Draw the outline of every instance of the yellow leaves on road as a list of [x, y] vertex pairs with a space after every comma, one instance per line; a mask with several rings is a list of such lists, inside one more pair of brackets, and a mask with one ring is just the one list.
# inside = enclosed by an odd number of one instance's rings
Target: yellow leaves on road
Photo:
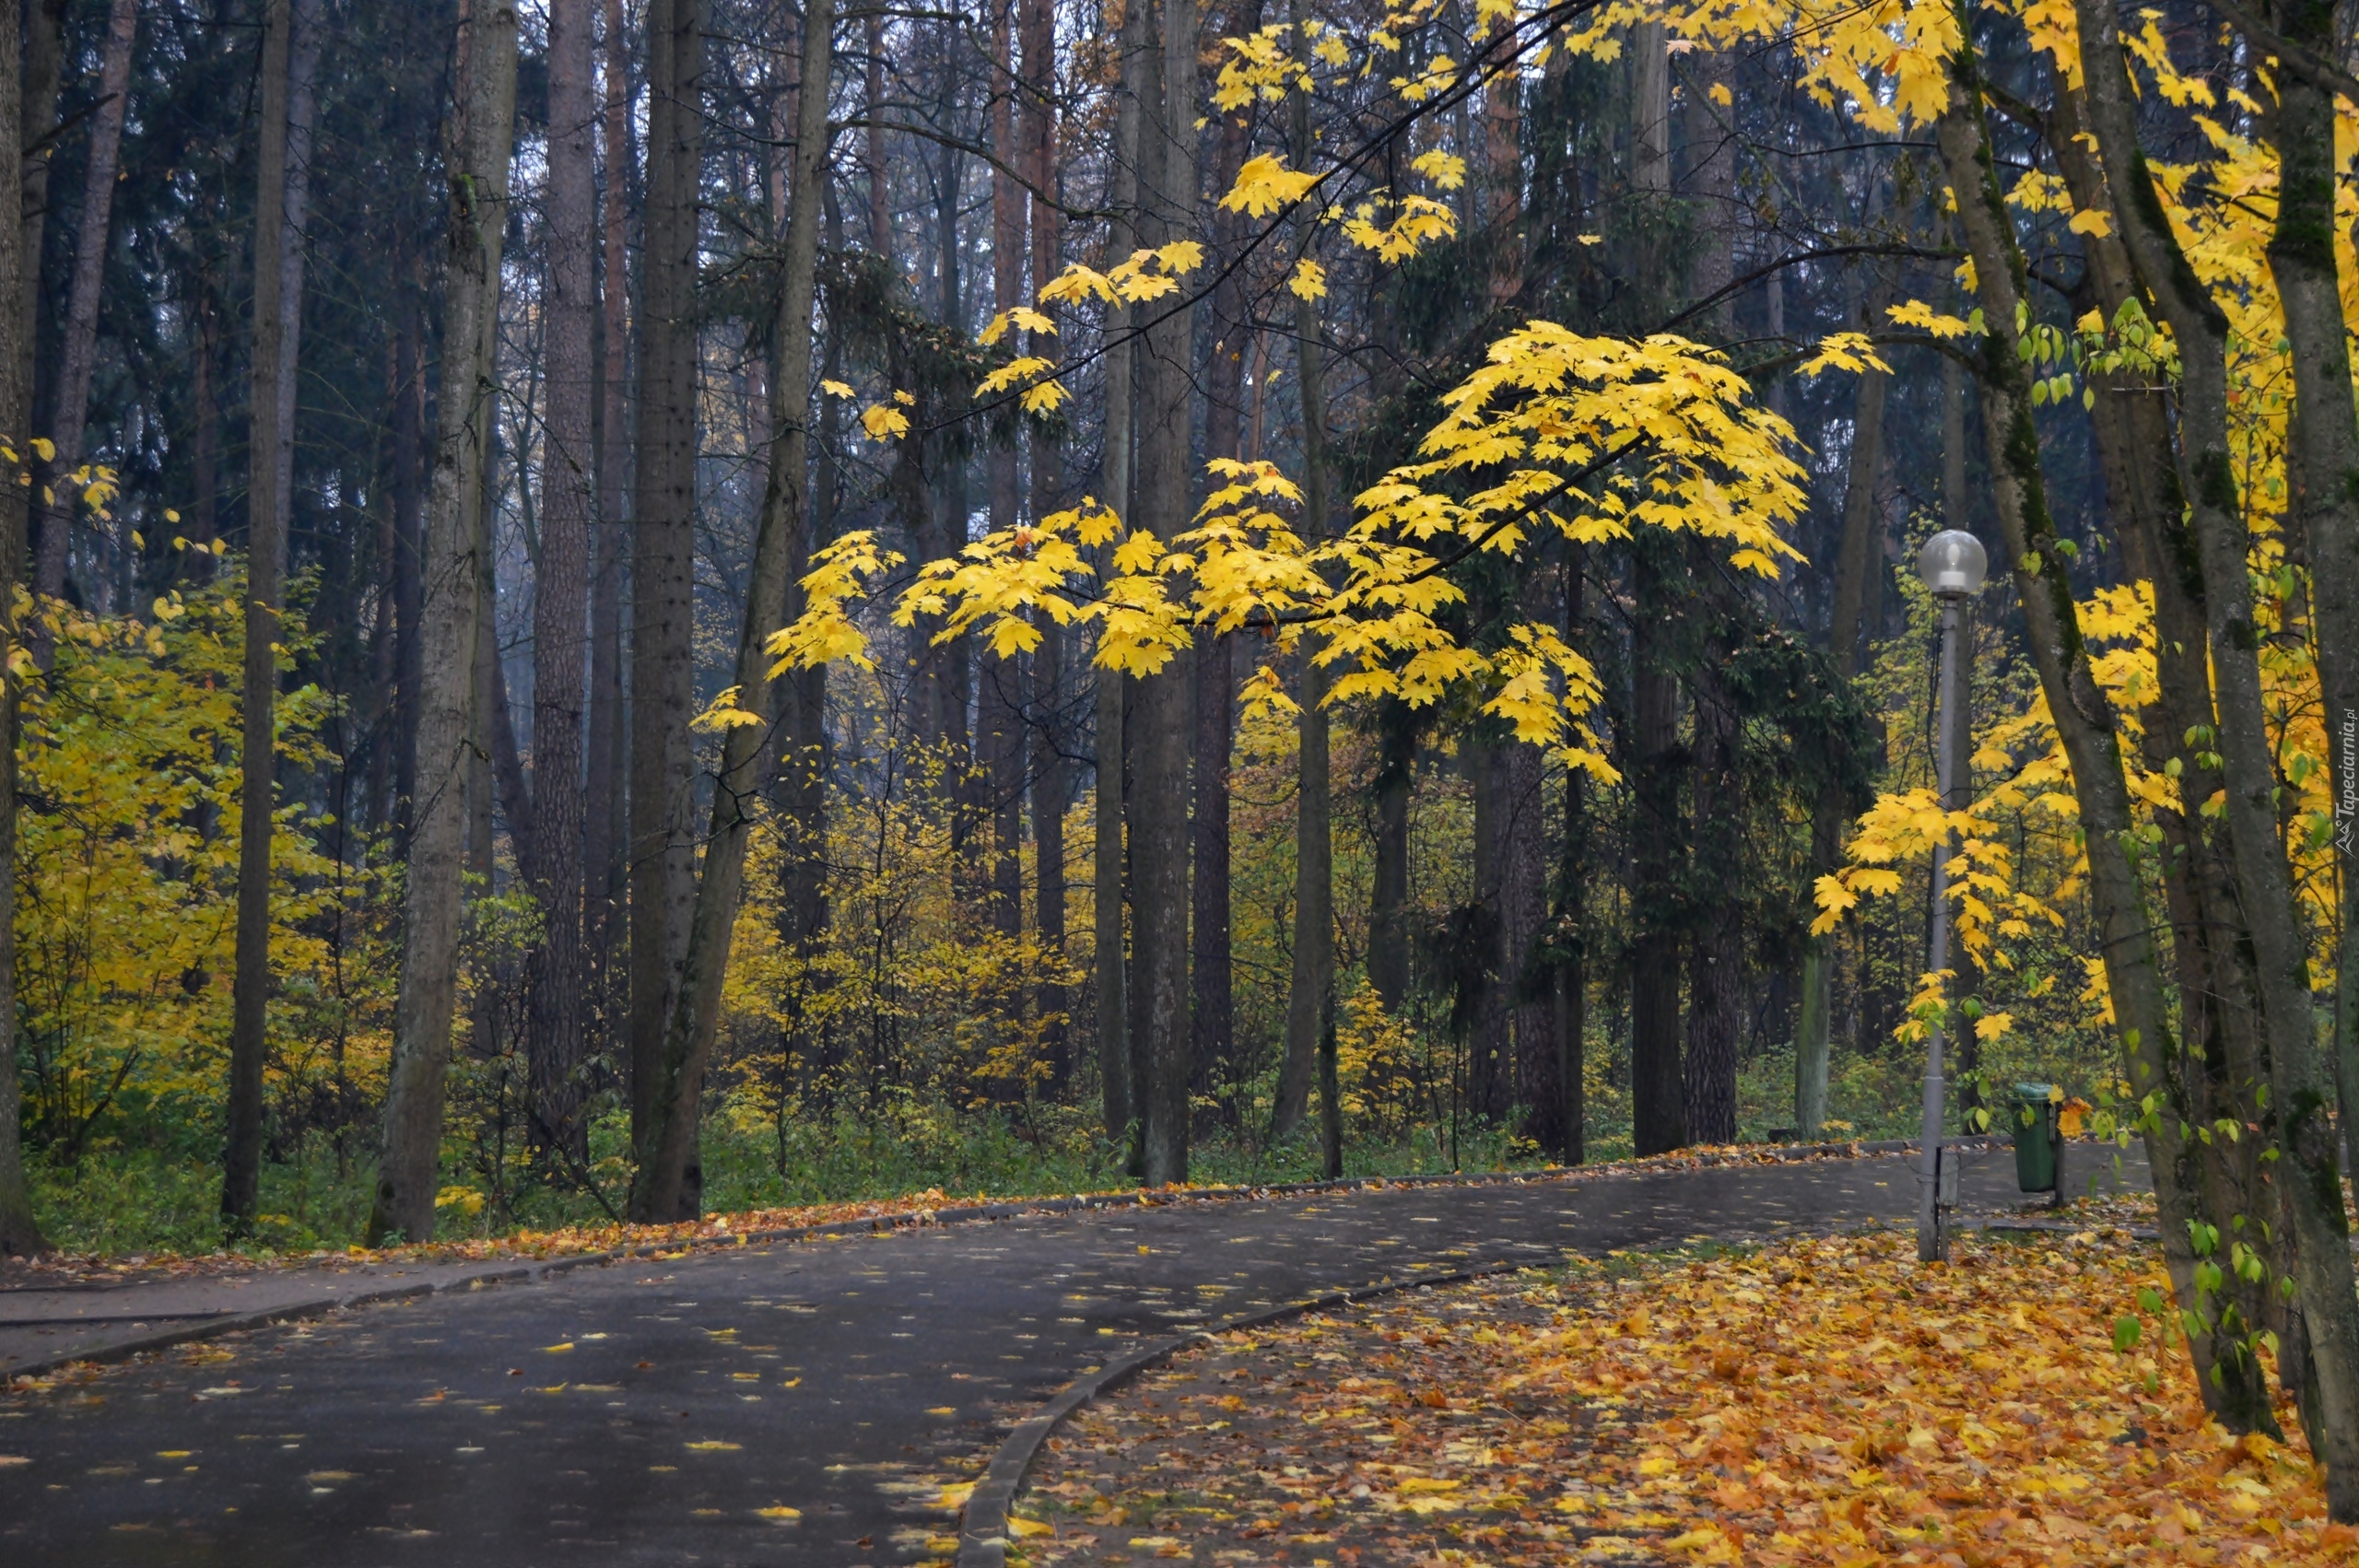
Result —
[[1107, 1545], [1177, 1539], [1200, 1561], [1316, 1554], [1345, 1562], [1640, 1561], [1829, 1568], [1884, 1562], [2347, 1564], [2359, 1550], [2359, 1531], [2327, 1522], [2322, 1487], [2298, 1439], [2233, 1438], [2210, 1422], [2183, 1362], [2150, 1333], [2119, 1351], [2118, 1318], [2162, 1328], [2169, 1287], [2149, 1244], [2092, 1232], [2032, 1240], [1961, 1238], [1953, 1264], [1919, 1266], [1906, 1235], [1796, 1241], [1699, 1261], [1635, 1258], [1404, 1296], [1356, 1313], [1241, 1333], [1186, 1354], [1086, 1412], [1039, 1469], [1022, 1509], [1052, 1529], [1027, 1544], [1035, 1567], [1099, 1561]]
[[688, 1450], [696, 1452], [738, 1452], [743, 1446], [737, 1443], [715, 1440], [689, 1441], [684, 1445]]

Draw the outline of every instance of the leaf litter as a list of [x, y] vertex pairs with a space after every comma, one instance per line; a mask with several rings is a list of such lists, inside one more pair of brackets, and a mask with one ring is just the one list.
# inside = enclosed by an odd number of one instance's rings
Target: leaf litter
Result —
[[1173, 1559], [1205, 1564], [1413, 1565], [1641, 1562], [2016, 1568], [2067, 1563], [2346, 1564], [2359, 1560], [2359, 1531], [2326, 1522], [2323, 1489], [2287, 1408], [2288, 1443], [2231, 1435], [2209, 1420], [2166, 1322], [2139, 1304], [2168, 1291], [2152, 1245], [2107, 1225], [2071, 1234], [1959, 1238], [1949, 1265], [1919, 1266], [1911, 1235], [1886, 1231], [1696, 1256], [1617, 1257], [1390, 1297], [1356, 1310], [1230, 1334], [1184, 1353], [1083, 1411], [1048, 1446], [1012, 1522], [1013, 1551], [1028, 1566]]

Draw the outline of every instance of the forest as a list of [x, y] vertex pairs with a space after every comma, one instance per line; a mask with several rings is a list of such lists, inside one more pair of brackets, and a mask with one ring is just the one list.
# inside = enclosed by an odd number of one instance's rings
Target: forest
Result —
[[[23, 223], [0, 232], [0, 433], [20, 482], [0, 496], [8, 653], [0, 823], [0, 1251], [311, 1249], [934, 1189], [1032, 1192], [1547, 1164], [1916, 1130], [1930, 1044], [1949, 1043], [1949, 1132], [2007, 1131], [2027, 1082], [2152, 1162], [2165, 1253], [2210, 1398], [2267, 1413], [2258, 1335], [2343, 1399], [2359, 1352], [2341, 1188], [2359, 1088], [2359, 422], [2346, 324], [2359, 307], [2353, 18], [2326, 5], [1578, 0], [994, 0], [976, 12], [803, 0], [26, 0], [3, 27]], [[1940, 530], [1982, 539], [1991, 579], [1965, 607], [1961, 700], [1936, 702], [1942, 609], [1914, 564]], [[1936, 897], [1955, 943], [1927, 963]]]

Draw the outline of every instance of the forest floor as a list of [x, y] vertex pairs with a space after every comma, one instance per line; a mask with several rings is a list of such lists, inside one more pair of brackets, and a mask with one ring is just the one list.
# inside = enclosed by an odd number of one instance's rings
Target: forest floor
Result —
[[2182, 1348], [2166, 1340], [2168, 1288], [2153, 1244], [2131, 1235], [2134, 1204], [2068, 1210], [2079, 1230], [1963, 1235], [1947, 1265], [1920, 1266], [1906, 1229], [1606, 1258], [1403, 1293], [1358, 1309], [1230, 1333], [1186, 1352], [1080, 1412], [1049, 1445], [1010, 1523], [1027, 1568], [1167, 1558], [1208, 1564], [1536, 1564], [1580, 1561], [1839, 1565], [1916, 1561], [1969, 1567], [2071, 1562], [2351, 1563], [2359, 1531], [2326, 1523], [2323, 1490], [2289, 1407], [2286, 1442], [2231, 1437], [2207, 1420]]

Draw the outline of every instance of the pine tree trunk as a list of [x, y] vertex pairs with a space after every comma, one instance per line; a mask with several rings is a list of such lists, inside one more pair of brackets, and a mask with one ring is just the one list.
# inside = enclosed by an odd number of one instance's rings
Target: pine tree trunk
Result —
[[631, 1195], [631, 1213], [640, 1221], [694, 1217], [699, 1189], [698, 1145], [701, 1081], [713, 1047], [730, 943], [741, 901], [745, 857], [780, 695], [788, 683], [771, 678], [767, 641], [783, 621], [806, 527], [809, 406], [817, 245], [827, 158], [827, 115], [834, 22], [834, 0], [807, 0], [804, 13], [804, 82], [798, 108], [770, 395], [769, 428], [775, 433], [734, 670], [739, 706], [757, 721], [727, 731], [679, 990], [664, 1034], [661, 1067]]
[[393, 1045], [385, 1110], [384, 1147], [368, 1235], [373, 1245], [397, 1235], [415, 1243], [433, 1235], [445, 1074], [456, 1003], [457, 946], [463, 906], [468, 775], [474, 755], [476, 661], [497, 653], [476, 646], [481, 579], [487, 560], [483, 495], [498, 324], [502, 242], [509, 208], [518, 51], [516, 12], [501, 0], [472, 0], [461, 21], [465, 88], [452, 172], [435, 462], [428, 494], [419, 634], [421, 674], [417, 708], [417, 793], [414, 802]]
[[[1125, 825], [1128, 782], [1127, 679], [1120, 671], [1094, 668], [1095, 845], [1093, 861], [1095, 1003], [1106, 1133], [1110, 1140], [1126, 1137], [1142, 1113], [1142, 1086], [1137, 1081], [1125, 919], [1129, 859]], [[1137, 521], [1138, 366], [1135, 327], [1130, 309], [1115, 301], [1106, 310], [1104, 362], [1106, 414], [1102, 462], [1104, 498], [1130, 525]], [[1148, 65], [1148, 4], [1127, 6], [1120, 34], [1114, 166], [1107, 181], [1110, 253], [1125, 254], [1140, 241], [1137, 218], [1143, 119], [1141, 85]]]
[[532, 860], [522, 869], [543, 921], [541, 939], [525, 959], [526, 1050], [535, 1116], [534, 1141], [587, 1156], [586, 1127], [581, 1118], [585, 987], [582, 917], [584, 801], [581, 782], [589, 537], [594, 508], [593, 403], [596, 396], [591, 351], [598, 320], [593, 135], [599, 116], [593, 76], [593, 0], [551, 0], [546, 53], [549, 99], [544, 242], [548, 281], [544, 353], [546, 381], [541, 469], [540, 540], [534, 603]]
[[[1320, 1041], [1331, 1029], [1336, 1002], [1334, 979], [1330, 720], [1324, 703], [1328, 676], [1315, 662], [1319, 644], [1308, 635], [1302, 644], [1303, 678], [1298, 727], [1300, 759], [1297, 777], [1295, 916], [1285, 1047], [1273, 1122], [1273, 1140], [1283, 1140], [1297, 1127], [1306, 1112]], [[1294, 304], [1297, 384], [1303, 448], [1303, 538], [1320, 540], [1328, 533], [1328, 422], [1323, 320], [1317, 300], [1296, 297]], [[1297, 167], [1309, 166], [1309, 105], [1298, 94], [1290, 104], [1289, 149]], [[1295, 60], [1307, 65], [1309, 44], [1301, 29], [1308, 0], [1294, 0], [1290, 7]]]
[[[997, 659], [978, 649], [980, 747], [989, 801], [991, 910], [995, 930], [1012, 941], [1022, 930], [1022, 828], [1026, 766], [1024, 670], [1021, 656]], [[993, 309], [1003, 312], [1027, 303], [1023, 278], [1027, 224], [1026, 193], [1015, 172], [1022, 155], [1015, 132], [1015, 0], [992, 0], [991, 43], [997, 78], [989, 116], [994, 146], [1007, 150], [994, 168], [992, 181]], [[1021, 456], [1013, 439], [992, 449], [988, 462], [990, 527], [994, 531], [1016, 528], [1022, 517]]]
[[256, 191], [247, 567], [243, 665], [240, 866], [236, 919], [237, 937], [221, 1215], [233, 1235], [250, 1232], [256, 1211], [261, 1158], [270, 958], [271, 847], [275, 824], [276, 644], [285, 521], [278, 513], [279, 404], [289, 393], [280, 350], [283, 274], [278, 264], [286, 230], [287, 93], [290, 24], [289, 0], [269, 0], [264, 30]]
[[[63, 70], [65, 18], [70, 0], [31, 0], [21, 4], [21, 76], [9, 89], [18, 95], [17, 121], [21, 129], [20, 274], [15, 297], [19, 302], [17, 372], [21, 380], [25, 408], [15, 430], [29, 431], [34, 410], [40, 406], [38, 353], [50, 174], [56, 135]], [[38, 548], [38, 541], [28, 538], [29, 552]]]
[[[1064, 711], [1064, 636], [1052, 623], [1045, 623], [1041, 643], [1033, 655], [1032, 701], [1038, 717], [1031, 729], [1031, 787], [1038, 940], [1050, 963], [1062, 964], [1066, 939], [1065, 813], [1072, 792], [1060, 717]], [[1062, 271], [1060, 215], [1055, 199], [1058, 189], [1054, 10], [1050, 0], [1024, 0], [1021, 44], [1026, 88], [1017, 141], [1030, 155], [1029, 171], [1037, 195], [1032, 204], [1031, 265], [1035, 291]], [[1057, 509], [1062, 498], [1059, 447], [1046, 426], [1029, 427], [1033, 516], [1041, 518]], [[1044, 1021], [1053, 1081], [1061, 1086], [1070, 1074], [1065, 985], [1051, 979], [1043, 983], [1037, 1005]], [[1056, 339], [1049, 333], [1033, 333], [1030, 353], [1054, 360]]]
[[[1737, 1057], [1743, 1008], [1743, 924], [1736, 907], [1709, 910], [1690, 940], [1688, 1014], [1684, 1057], [1683, 1114], [1687, 1139], [1699, 1144], [1726, 1144], [1735, 1141]], [[1694, 852], [1700, 865], [1733, 869], [1742, 851], [1739, 837], [1743, 809], [1737, 752], [1738, 721], [1720, 673], [1730, 649], [1717, 638], [1698, 663], [1695, 679]]]
[[1681, 849], [1686, 832], [1681, 799], [1687, 766], [1678, 732], [1679, 686], [1669, 626], [1674, 615], [1661, 541], [1641, 539], [1633, 546], [1636, 613], [1632, 635], [1632, 773], [1635, 851], [1630, 918], [1637, 930], [1631, 965], [1631, 1057], [1634, 1151], [1640, 1156], [1664, 1153], [1686, 1144], [1680, 1032], [1680, 903]]
[[1389, 1013], [1397, 1015], [1406, 1000], [1410, 978], [1410, 934], [1406, 923], [1410, 843], [1410, 808], [1415, 768], [1417, 719], [1414, 710], [1395, 696], [1378, 701], [1375, 713], [1379, 755], [1372, 790], [1374, 798], [1371, 889], [1367, 965], [1369, 983]]
[[[1186, 1180], [1188, 1169], [1190, 1057], [1187, 768], [1190, 745], [1188, 660], [1175, 657], [1161, 672], [1138, 681], [1130, 743], [1134, 788], [1131, 844], [1135, 970], [1133, 1012], [1141, 1032], [1135, 1053], [1145, 1069], [1140, 1088], [1144, 1180], [1150, 1188]], [[1139, 166], [1139, 243], [1155, 249], [1194, 231], [1196, 220], [1195, 119], [1198, 30], [1195, 0], [1162, 0], [1143, 95]], [[1138, 431], [1138, 525], [1166, 542], [1188, 527], [1192, 477], [1191, 427], [1193, 308], [1184, 291], [1144, 308], [1140, 341], [1142, 369]]]
[[90, 130], [80, 218], [52, 415], [55, 456], [48, 466], [51, 501], [42, 521], [35, 591], [49, 599], [63, 595], [68, 562], [68, 544], [81, 491], [70, 477], [82, 464], [89, 391], [95, 365], [98, 322], [137, 18], [137, 0], [113, 0], [101, 55], [98, 103], [89, 119]]
[[395, 830], [393, 846], [396, 857], [405, 859], [414, 816], [417, 771], [417, 730], [422, 685], [425, 520], [429, 455], [424, 359], [425, 325], [417, 290], [405, 290], [394, 344], [394, 397], [389, 419], [393, 453], [391, 487], [396, 550], [389, 571], [396, 632], [394, 658], [397, 697], [392, 815]]
[[629, 764], [623, 687], [625, 551], [631, 501], [628, 391], [630, 371], [628, 226], [632, 149], [628, 40], [622, 0], [604, 0], [602, 84], [604, 184], [601, 226], [600, 375], [597, 431], [598, 510], [595, 567], [592, 583], [589, 712], [583, 815], [585, 985], [604, 1038], [610, 1038], [623, 1004], [616, 959], [625, 919], [626, 882], [619, 852], [628, 837], [626, 780]]
[[[651, 0], [648, 15], [648, 140], [639, 369], [637, 492], [634, 528], [629, 807], [630, 1037], [634, 1144], [645, 1151], [663, 1132], [655, 1101], [666, 1092], [665, 1037], [678, 989], [695, 894], [695, 753], [687, 720], [694, 711], [693, 593], [698, 369], [697, 321], [698, 193], [701, 159], [702, 0]], [[684, 1213], [698, 1211], [693, 1189], [676, 1195]]]
[[[0, 1008], [0, 1257], [37, 1255], [49, 1247], [35, 1217], [25, 1171], [17, 1031], [18, 1008]], [[0, 997], [15, 998], [18, 696], [16, 680], [0, 685]], [[14, 647], [20, 631], [15, 624], [14, 588], [23, 580], [27, 551], [27, 505], [21, 487], [0, 485], [0, 631]], [[20, 61], [25, 36], [19, 12], [14, 6], [0, 12], [0, 127], [22, 123]], [[29, 358], [25, 353], [0, 351], [0, 432], [26, 430], [30, 415]], [[29, 260], [24, 249], [28, 225], [0, 225], [0, 301], [20, 298]], [[23, 158], [0, 159], [0, 213], [13, 211], [23, 194]], [[20, 315], [18, 330], [25, 332], [30, 318]]]

